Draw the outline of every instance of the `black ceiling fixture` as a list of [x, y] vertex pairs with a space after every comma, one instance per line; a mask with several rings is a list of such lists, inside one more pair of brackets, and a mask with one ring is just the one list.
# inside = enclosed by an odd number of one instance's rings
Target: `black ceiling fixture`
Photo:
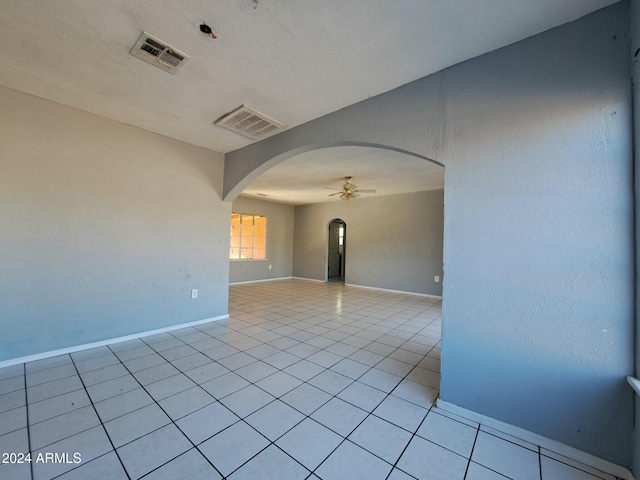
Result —
[[200, 28], [200, 31], [204, 34], [211, 37], [212, 39], [216, 39], [217, 37], [213, 32], [211, 28], [207, 24], [203, 23], [202, 23], [199, 28]]

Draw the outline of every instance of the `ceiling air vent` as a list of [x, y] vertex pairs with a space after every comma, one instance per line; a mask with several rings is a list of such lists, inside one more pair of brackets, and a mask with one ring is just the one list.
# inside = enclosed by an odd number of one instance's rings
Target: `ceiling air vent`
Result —
[[152, 64], [165, 71], [173, 73], [180, 69], [182, 65], [188, 61], [190, 57], [144, 31], [134, 46], [130, 53], [135, 56], [147, 62]]
[[214, 124], [225, 128], [255, 140], [259, 140], [286, 128], [286, 125], [275, 120], [259, 112], [244, 104], [214, 121]]

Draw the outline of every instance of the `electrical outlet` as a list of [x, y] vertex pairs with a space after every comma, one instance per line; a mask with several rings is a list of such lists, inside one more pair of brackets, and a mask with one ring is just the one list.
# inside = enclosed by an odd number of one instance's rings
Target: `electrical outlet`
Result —
[[198, 289], [192, 289], [191, 292], [191, 299], [197, 299], [198, 297]]
[[272, 269], [272, 265], [270, 265], [268, 267], [270, 271]]
[[439, 283], [440, 281], [440, 277], [438, 276], [434, 276], [434, 282]]

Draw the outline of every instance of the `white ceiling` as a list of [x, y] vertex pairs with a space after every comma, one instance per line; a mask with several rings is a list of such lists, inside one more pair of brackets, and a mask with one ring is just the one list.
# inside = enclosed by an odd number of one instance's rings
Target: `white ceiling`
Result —
[[[460, 62], [578, 18], [619, 0], [327, 0], [321, 3], [316, 0], [6, 0], [0, 10], [0, 41], [2, 45], [1, 85], [226, 154], [248, 144], [251, 140], [213, 125], [214, 120], [243, 102], [288, 125], [290, 128]], [[176, 75], [164, 72], [128, 54], [143, 29], [192, 57]], [[364, 172], [360, 179], [355, 165], [349, 169], [341, 158], [333, 173], [323, 181], [340, 183], [339, 177], [352, 174], [363, 188], [375, 188], [376, 174]], [[204, 21], [211, 26], [218, 37], [215, 41], [199, 32], [199, 24]], [[297, 195], [281, 201], [299, 202]], [[363, 167], [362, 158], [352, 160]], [[284, 178], [285, 166], [281, 167], [280, 177]]]
[[352, 183], [363, 189], [376, 189], [375, 195], [362, 193], [360, 197], [369, 197], [441, 189], [444, 185], [444, 167], [407, 154], [378, 148], [355, 146], [343, 146], [311, 151], [298, 155], [275, 166], [260, 176], [243, 191], [242, 195], [295, 205], [333, 201], [341, 201], [338, 195], [329, 197], [334, 192], [323, 187], [341, 188], [345, 182], [344, 177], [353, 176]]

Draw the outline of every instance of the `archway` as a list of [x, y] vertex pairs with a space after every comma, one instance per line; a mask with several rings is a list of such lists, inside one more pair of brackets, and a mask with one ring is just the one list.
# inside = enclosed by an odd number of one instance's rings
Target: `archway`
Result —
[[[355, 142], [344, 142], [339, 146], [310, 147], [294, 155], [296, 149], [268, 163], [273, 165], [243, 189], [243, 204], [246, 196], [258, 201], [268, 201], [296, 205], [291, 224], [296, 226], [291, 233], [293, 248], [290, 276], [323, 281], [337, 277], [335, 270], [340, 265], [340, 279], [345, 278], [346, 250], [329, 252], [329, 225], [335, 218], [349, 224], [349, 257], [348, 282], [352, 285], [441, 297], [442, 293], [443, 259], [443, 211], [444, 167], [437, 162], [394, 148]], [[343, 185], [345, 176], [353, 177], [362, 194], [349, 202], [336, 196], [335, 188]]]
[[243, 170], [234, 170], [226, 167], [234, 165], [230, 158], [242, 153], [244, 149], [228, 154], [225, 160], [224, 185], [223, 201], [231, 202], [237, 198], [249, 184], [261, 175], [282, 162], [307, 152], [335, 147], [342, 147], [357, 146], [379, 149], [405, 154], [411, 157], [418, 158], [439, 166], [444, 167], [442, 163], [420, 154], [406, 150], [387, 145], [353, 141], [343, 141], [324, 144], [311, 144], [284, 151], [266, 160], [261, 163], [256, 163], [247, 161], [242, 162]]
[[[289, 151], [267, 162], [268, 167], [258, 168], [237, 185], [244, 185], [242, 202], [249, 196], [252, 201], [268, 201], [279, 189], [267, 190], [278, 182], [284, 184], [283, 192], [292, 185], [316, 189], [324, 197], [318, 203], [296, 205], [293, 213], [292, 278], [324, 282], [326, 288], [327, 292], [359, 292], [358, 287], [380, 290], [375, 295], [393, 295], [412, 303], [412, 309], [435, 307], [427, 315], [439, 315], [439, 301], [430, 297], [442, 297], [443, 255], [443, 179], [438, 191], [414, 191], [403, 194], [387, 194], [384, 187], [392, 183], [395, 175], [403, 182], [419, 178], [418, 166], [443, 172], [444, 168], [439, 162], [395, 148], [354, 142], [337, 145], [313, 146]], [[321, 189], [344, 184], [344, 175], [352, 176], [360, 189], [377, 191], [372, 195], [365, 193], [350, 201], [338, 200], [334, 191]], [[355, 154], [349, 161], [342, 162], [331, 158], [331, 151], [341, 149]], [[424, 329], [437, 319], [425, 316], [415, 319], [412, 327]], [[439, 335], [439, 324], [434, 324], [430, 335]], [[439, 370], [439, 358], [432, 358], [432, 368]], [[370, 176], [370, 168], [381, 168], [377, 176]], [[416, 294], [424, 298], [406, 297], [401, 293]], [[427, 354], [437, 344], [431, 343], [423, 353]], [[351, 149], [366, 152], [359, 157]], [[380, 159], [374, 149], [384, 153]], [[344, 307], [355, 308], [350, 302]], [[322, 164], [322, 171], [314, 164]]]
[[329, 224], [327, 230], [327, 254], [326, 277], [326, 282], [344, 282], [346, 269], [346, 256], [347, 236], [346, 223], [343, 219], [335, 218]]

